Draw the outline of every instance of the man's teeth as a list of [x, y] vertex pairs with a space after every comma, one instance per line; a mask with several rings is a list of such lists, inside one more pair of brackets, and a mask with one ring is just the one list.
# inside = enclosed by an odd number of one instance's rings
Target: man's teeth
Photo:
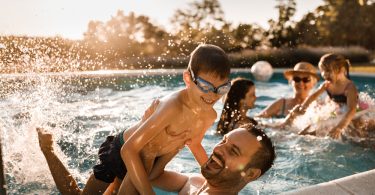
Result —
[[214, 155], [213, 154], [212, 159], [221, 167], [223, 167], [223, 164], [220, 159], [219, 159]]
[[202, 97], [202, 99], [205, 103], [210, 104], [211, 104], [215, 101], [211, 100], [208, 100]]

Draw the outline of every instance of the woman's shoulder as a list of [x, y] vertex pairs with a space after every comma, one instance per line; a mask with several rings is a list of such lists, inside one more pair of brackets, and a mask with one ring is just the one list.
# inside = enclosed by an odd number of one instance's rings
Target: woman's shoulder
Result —
[[291, 98], [282, 97], [278, 99], [273, 102], [272, 105], [277, 106], [275, 107], [280, 107], [284, 105], [287, 100]]

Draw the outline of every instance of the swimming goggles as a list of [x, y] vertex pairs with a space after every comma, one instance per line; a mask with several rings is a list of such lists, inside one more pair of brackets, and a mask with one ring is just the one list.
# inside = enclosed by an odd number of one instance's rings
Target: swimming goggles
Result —
[[307, 83], [311, 81], [312, 80], [308, 77], [302, 77], [304, 78], [297, 77], [293, 77], [292, 80], [297, 83], [301, 82], [301, 81], [305, 83]]
[[214, 85], [207, 81], [199, 77], [200, 76], [195, 77], [193, 71], [189, 69], [189, 71], [193, 80], [193, 81], [202, 92], [207, 93], [212, 92], [221, 95], [223, 95], [229, 92], [231, 85], [230, 81], [221, 85], [217, 87], [214, 87]]

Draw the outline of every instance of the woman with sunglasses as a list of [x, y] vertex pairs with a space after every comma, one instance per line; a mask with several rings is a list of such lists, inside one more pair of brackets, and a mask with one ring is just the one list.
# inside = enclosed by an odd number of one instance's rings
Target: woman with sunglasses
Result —
[[288, 70], [284, 72], [284, 76], [289, 82], [292, 85], [294, 93], [292, 97], [286, 98], [281, 98], [277, 100], [255, 116], [257, 117], [268, 118], [273, 117], [282, 118], [286, 117], [289, 113], [295, 106], [300, 104], [304, 102], [304, 100], [308, 97], [311, 90], [315, 85], [319, 79], [317, 74], [317, 70], [312, 64], [305, 62], [298, 62], [292, 70]]
[[255, 85], [251, 80], [242, 78], [235, 78], [231, 83], [231, 87], [229, 91], [224, 98], [224, 104], [220, 119], [218, 123], [217, 129], [217, 133], [224, 135], [231, 130], [235, 129], [243, 124], [251, 123], [255, 125], [258, 123], [254, 119], [247, 116], [247, 111], [253, 107], [256, 99], [255, 90]]

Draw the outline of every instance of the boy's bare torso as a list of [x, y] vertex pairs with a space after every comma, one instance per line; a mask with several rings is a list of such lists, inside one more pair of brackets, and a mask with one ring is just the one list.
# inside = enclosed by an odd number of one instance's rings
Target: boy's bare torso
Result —
[[[166, 104], [164, 106], [169, 106], [168, 110], [169, 109], [176, 109], [176, 113], [178, 113], [174, 117], [169, 119], [169, 124], [147, 143], [142, 150], [142, 159], [148, 172], [151, 170], [153, 165], [156, 158], [170, 153], [177, 153], [180, 149], [184, 147], [185, 143], [188, 139], [196, 139], [204, 133], [212, 124], [216, 118], [216, 113], [213, 108], [209, 111], [205, 111], [195, 112], [187, 105], [181, 100], [181, 91], [163, 98], [157, 106], [163, 106], [162, 104]], [[124, 134], [124, 140], [126, 141], [129, 136], [133, 134], [144, 121], [141, 122], [127, 130]], [[188, 130], [189, 132], [185, 140], [181, 139], [180, 140], [176, 139], [176, 136]]]

